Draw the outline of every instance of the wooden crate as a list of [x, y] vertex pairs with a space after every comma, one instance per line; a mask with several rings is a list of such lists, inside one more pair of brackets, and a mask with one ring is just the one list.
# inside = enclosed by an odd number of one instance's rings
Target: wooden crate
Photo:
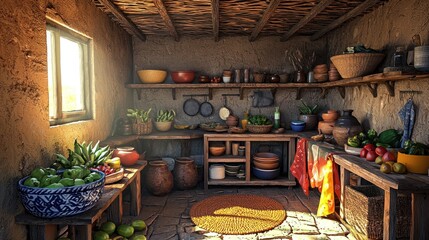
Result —
[[[346, 186], [345, 191], [345, 220], [351, 225], [360, 233], [364, 234], [369, 239], [383, 239], [383, 223], [384, 201], [384, 191], [381, 189], [373, 185], [363, 185], [359, 186]], [[396, 225], [397, 223], [396, 234], [396, 238], [408, 238], [410, 235], [411, 213], [411, 195], [398, 194], [397, 204]]]

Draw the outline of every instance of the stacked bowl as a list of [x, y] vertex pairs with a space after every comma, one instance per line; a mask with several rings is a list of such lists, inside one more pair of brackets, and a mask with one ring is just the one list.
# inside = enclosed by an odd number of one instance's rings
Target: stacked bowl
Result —
[[279, 173], [280, 173], [279, 162], [279, 158], [276, 154], [268, 152], [258, 152], [260, 153], [256, 153], [253, 157], [253, 165], [254, 165], [252, 169], [253, 174], [258, 178], [266, 180], [274, 179], [274, 178], [278, 177]]

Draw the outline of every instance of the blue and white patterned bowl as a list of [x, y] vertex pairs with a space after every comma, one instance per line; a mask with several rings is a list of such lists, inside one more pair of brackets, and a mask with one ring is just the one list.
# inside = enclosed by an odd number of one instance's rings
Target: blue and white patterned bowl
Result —
[[95, 170], [91, 170], [91, 172], [96, 172], [102, 175], [102, 178], [94, 182], [78, 186], [67, 187], [51, 189], [47, 188], [28, 187], [22, 184], [28, 177], [28, 176], [20, 180], [18, 184], [18, 188], [22, 203], [27, 211], [38, 217], [47, 218], [52, 218], [69, 216], [78, 214], [86, 211], [92, 208], [100, 198], [103, 191], [105, 179], [105, 175], [103, 172]]

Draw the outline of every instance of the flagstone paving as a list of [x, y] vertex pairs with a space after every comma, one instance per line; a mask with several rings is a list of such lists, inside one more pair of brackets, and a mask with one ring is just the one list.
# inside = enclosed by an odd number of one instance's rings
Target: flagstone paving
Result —
[[[256, 240], [279, 239], [304, 240], [321, 239], [340, 240], [355, 239], [345, 226], [338, 221], [323, 217], [316, 216], [319, 197], [318, 191], [311, 191], [309, 197], [305, 196], [300, 188], [268, 187], [221, 187], [223, 188], [210, 187], [207, 192], [200, 188], [184, 191], [174, 190], [166, 196], [154, 196], [143, 190], [142, 197], [142, 212], [138, 218], [145, 220], [148, 227], [146, 231], [146, 236], [151, 240], [198, 240], [202, 239], [213, 240]], [[261, 233], [242, 235], [224, 235], [207, 231], [194, 225], [189, 215], [189, 211], [193, 204], [208, 197], [221, 194], [231, 194], [238, 193], [254, 194], [273, 198], [282, 203], [287, 212], [287, 217], [283, 223], [271, 230]]]

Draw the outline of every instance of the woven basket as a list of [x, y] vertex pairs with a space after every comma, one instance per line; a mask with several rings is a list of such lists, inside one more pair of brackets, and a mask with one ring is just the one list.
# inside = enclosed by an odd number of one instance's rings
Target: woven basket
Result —
[[248, 131], [252, 133], [258, 133], [256, 134], [265, 133], [269, 133], [271, 130], [273, 125], [249, 125], [249, 124], [246, 126]]
[[133, 127], [133, 133], [139, 135], [143, 135], [150, 134], [152, 132], [153, 126], [152, 122], [150, 119], [148, 122], [144, 123], [133, 123], [132, 129]]
[[340, 74], [342, 78], [351, 78], [358, 77], [366, 75], [373, 73], [376, 68], [380, 63], [383, 59], [385, 55], [381, 53], [354, 53], [352, 54], [345, 54], [333, 56], [332, 55], [331, 60], [337, 69]]
[[[356, 229], [360, 233], [366, 235], [368, 239], [383, 239], [383, 233], [384, 191], [377, 187], [372, 185], [364, 185], [360, 186], [346, 186], [345, 193], [345, 215], [346, 221]], [[411, 213], [411, 197], [408, 195], [398, 194], [397, 198], [396, 231], [396, 238], [408, 238], [410, 235]]]

